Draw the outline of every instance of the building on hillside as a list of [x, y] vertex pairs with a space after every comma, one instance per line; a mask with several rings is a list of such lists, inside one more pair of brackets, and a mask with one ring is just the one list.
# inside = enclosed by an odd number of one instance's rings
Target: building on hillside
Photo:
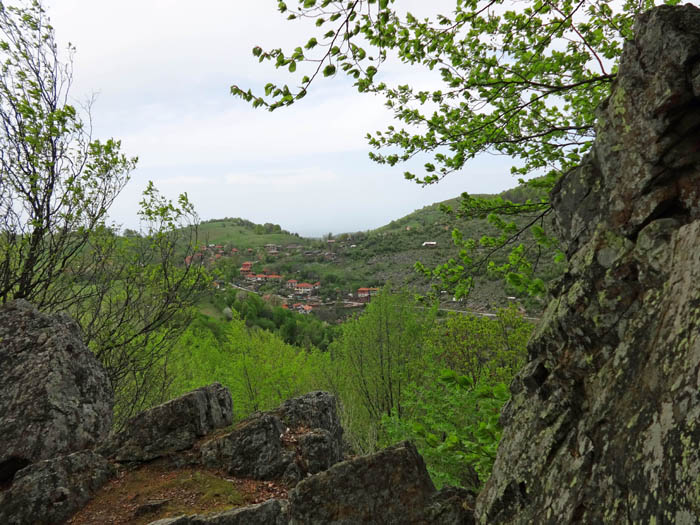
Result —
[[294, 279], [290, 279], [288, 280], [287, 281], [287, 288], [294, 289], [296, 286], [298, 281]]
[[295, 287], [295, 293], [303, 295], [310, 295], [313, 289], [313, 285], [308, 283], [298, 283]]
[[241, 273], [248, 273], [252, 271], [252, 268], [253, 262], [248, 261], [244, 262], [243, 262], [241, 267], [240, 270]]
[[376, 296], [379, 292], [379, 288], [359, 288], [357, 291], [357, 297], [358, 301], [363, 302], [369, 302], [372, 296]]

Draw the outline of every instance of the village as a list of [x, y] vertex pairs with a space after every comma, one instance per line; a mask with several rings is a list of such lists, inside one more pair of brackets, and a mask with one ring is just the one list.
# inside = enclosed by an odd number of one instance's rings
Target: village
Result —
[[[242, 261], [236, 271], [220, 272], [227, 275], [216, 276], [212, 285], [217, 289], [234, 288], [258, 294], [266, 301], [286, 309], [305, 314], [313, 313], [314, 309], [339, 303], [348, 308], [362, 307], [380, 292], [378, 287], [361, 287], [351, 292], [344, 293], [336, 287], [323, 290], [321, 281], [305, 282], [277, 272], [265, 265], [280, 257], [300, 254], [306, 257], [321, 258], [325, 261], [334, 261], [338, 255], [333, 251], [310, 250], [299, 244], [280, 245], [276, 244], [267, 244], [257, 250], [252, 248], [240, 249], [220, 244], [209, 244], [200, 247], [198, 251], [184, 259], [185, 266], [200, 262], [209, 268], [215, 268], [225, 262], [230, 266], [242, 258], [255, 259]], [[327, 244], [332, 248], [336, 240], [328, 240]], [[348, 247], [355, 248], [355, 244]]]

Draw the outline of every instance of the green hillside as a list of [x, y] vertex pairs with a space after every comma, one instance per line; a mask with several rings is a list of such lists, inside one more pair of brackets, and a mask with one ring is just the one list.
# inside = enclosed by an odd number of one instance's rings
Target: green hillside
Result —
[[[302, 238], [270, 223], [259, 225], [243, 219], [224, 219], [208, 221], [200, 225], [200, 243], [206, 246], [221, 246], [220, 255], [210, 248], [207, 254], [207, 263], [222, 282], [230, 282], [249, 289], [286, 298], [292, 294], [285, 284], [291, 278], [300, 282], [320, 283], [320, 288], [314, 291], [313, 300], [324, 303], [336, 302], [341, 300], [352, 301], [358, 289], [364, 287], [380, 287], [389, 282], [397, 286], [405, 286], [421, 295], [430, 292], [435, 284], [414, 269], [418, 261], [428, 268], [433, 268], [459, 255], [452, 239], [452, 230], [457, 227], [466, 238], [479, 238], [485, 235], [494, 235], [498, 231], [485, 219], [465, 219], [443, 211], [446, 206], [457, 208], [457, 198], [426, 206], [375, 230], [340, 234], [330, 238], [318, 239]], [[490, 310], [512, 303], [517, 293], [496, 276], [489, 275], [484, 271], [477, 277], [475, 289], [462, 304], [455, 303], [448, 289], [441, 294], [441, 299], [448, 308]], [[553, 251], [545, 251], [540, 254], [537, 275], [547, 281], [559, 274], [561, 268], [553, 263]], [[253, 262], [252, 273], [256, 275], [264, 273], [281, 276], [274, 280], [255, 281], [239, 274], [239, 269], [244, 261]], [[542, 301], [522, 295], [516, 299], [528, 312], [537, 313], [542, 307]], [[531, 192], [516, 188], [500, 195], [518, 202], [532, 197]], [[490, 256], [498, 265], [506, 261], [509, 250], [502, 250]], [[529, 222], [530, 217], [516, 217], [515, 222], [520, 225]], [[525, 236], [521, 242], [535, 244]]]
[[242, 249], [252, 248], [256, 249], [261, 248], [268, 244], [296, 244], [308, 241], [295, 234], [282, 229], [279, 225], [269, 223], [260, 225], [244, 219], [236, 218], [213, 219], [199, 224], [199, 238], [201, 243], [208, 244], [227, 244]]

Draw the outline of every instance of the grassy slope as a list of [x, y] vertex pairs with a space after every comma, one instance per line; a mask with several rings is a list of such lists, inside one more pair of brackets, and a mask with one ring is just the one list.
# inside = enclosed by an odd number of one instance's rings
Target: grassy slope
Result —
[[224, 219], [207, 222], [199, 225], [199, 238], [201, 243], [212, 244], [228, 244], [236, 247], [240, 250], [250, 248], [256, 249], [263, 247], [267, 244], [300, 244], [308, 241], [293, 234], [286, 232], [256, 234], [253, 229], [242, 225], [237, 225], [234, 221]]

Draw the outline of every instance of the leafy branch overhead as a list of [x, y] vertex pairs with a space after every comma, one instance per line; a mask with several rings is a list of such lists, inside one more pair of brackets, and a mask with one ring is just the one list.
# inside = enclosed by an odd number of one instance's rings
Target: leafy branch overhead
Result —
[[[482, 199], [464, 195], [458, 215], [487, 217], [502, 234], [466, 240], [454, 234], [460, 257], [432, 270], [419, 268], [462, 297], [470, 291], [474, 273], [485, 270], [503, 277], [518, 291], [536, 294], [544, 292], [544, 284], [532, 276], [544, 246], [552, 252], [554, 240], [545, 233], [545, 218], [550, 211], [547, 193], [561, 175], [577, 165], [592, 145], [596, 107], [607, 97], [617, 73], [617, 61], [625, 41], [630, 38], [635, 14], [655, 6], [658, 0], [625, 0], [615, 4], [604, 0], [455, 0], [450, 12], [423, 19], [404, 11], [396, 0], [299, 0], [294, 7], [280, 0], [277, 8], [291, 20], [314, 19], [316, 33], [292, 51], [252, 49], [259, 62], [269, 61], [295, 75], [299, 64], [305, 66], [296, 87], [268, 83], [261, 94], [232, 85], [231, 92], [254, 106], [272, 110], [290, 105], [305, 96], [316, 79], [344, 74], [350, 77], [359, 92], [382, 96], [396, 123], [367, 136], [372, 161], [391, 166], [413, 160], [424, 162], [422, 172], [404, 171], [405, 178], [424, 185], [434, 183], [451, 173], [463, 171], [474, 157], [485, 153], [508, 156], [513, 160], [511, 172], [538, 192], [537, 197], [516, 205], [515, 201]], [[418, 89], [408, 85], [392, 85], [382, 80], [381, 68], [389, 59], [413, 68], [420, 67], [431, 79], [434, 89]], [[512, 250], [507, 264], [496, 267], [488, 255], [503, 249]], [[525, 228], [500, 216], [528, 214]], [[529, 248], [521, 241], [528, 231], [532, 241]]]
[[[625, 39], [630, 37], [634, 14], [651, 7], [655, 0], [628, 0], [618, 5], [599, 0], [539, 0], [526, 2], [455, 0], [453, 12], [422, 19], [403, 11], [395, 0], [299, 0], [295, 8], [280, 0], [277, 8], [291, 20], [314, 18], [317, 32], [293, 51], [252, 49], [259, 62], [270, 61], [295, 73], [299, 63], [309, 63], [297, 87], [268, 83], [261, 94], [233, 86], [231, 92], [256, 106], [271, 110], [290, 105], [305, 96], [316, 78], [344, 73], [352, 78], [359, 92], [380, 94], [400, 125], [368, 135], [369, 145], [386, 153], [370, 153], [372, 160], [393, 166], [425, 152], [433, 155], [421, 175], [406, 171], [405, 176], [420, 183], [433, 183], [450, 173], [461, 170], [476, 155], [487, 152], [511, 156], [519, 165], [512, 170], [516, 175], [545, 174], [548, 185], [578, 162], [591, 145], [595, 109], [605, 98], [616, 75], [616, 62]], [[431, 90], [417, 90], [408, 85], [393, 86], [381, 81], [380, 68], [390, 58], [438, 73], [441, 87]]]

